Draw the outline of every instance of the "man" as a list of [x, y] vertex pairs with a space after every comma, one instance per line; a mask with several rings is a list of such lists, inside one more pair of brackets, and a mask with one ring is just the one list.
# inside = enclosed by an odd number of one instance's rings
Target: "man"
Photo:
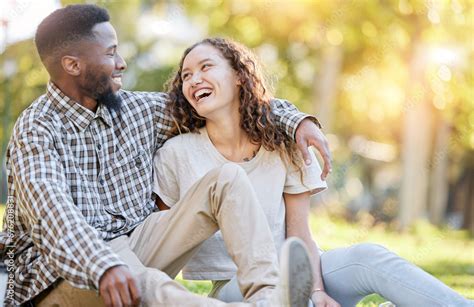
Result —
[[[145, 93], [121, 91], [121, 76], [127, 66], [117, 51], [117, 37], [106, 10], [92, 5], [73, 5], [53, 12], [39, 25], [35, 39], [39, 55], [50, 76], [46, 94], [40, 97], [22, 113], [15, 126], [7, 152], [7, 169], [9, 189], [9, 203], [17, 210], [13, 220], [5, 220], [5, 230], [12, 225], [13, 237], [2, 234], [1, 243], [14, 253], [15, 291], [5, 296], [10, 304], [32, 303], [39, 306], [89, 306], [97, 303], [97, 298], [80, 289], [97, 289], [106, 306], [127, 306], [140, 304], [159, 306], [220, 306], [221, 302], [191, 294], [172, 280], [204, 240], [220, 229], [239, 268], [239, 284], [247, 301], [256, 304], [299, 304], [308, 300], [311, 269], [295, 272], [299, 266], [309, 264], [303, 245], [295, 241], [287, 242], [279, 280], [275, 252], [268, 226], [251, 187], [241, 169], [231, 164], [211, 172], [181, 200], [187, 206], [177, 206], [165, 213], [156, 212], [152, 195], [152, 155], [166, 140], [172, 122], [163, 112], [167, 97], [162, 93]], [[330, 166], [327, 144], [323, 135], [313, 122], [287, 102], [276, 100], [274, 104], [276, 117], [289, 133], [295, 135], [305, 155], [309, 144], [318, 147], [326, 161], [324, 176], [328, 173]], [[246, 229], [240, 233], [232, 229]], [[289, 289], [288, 282], [296, 283]]]

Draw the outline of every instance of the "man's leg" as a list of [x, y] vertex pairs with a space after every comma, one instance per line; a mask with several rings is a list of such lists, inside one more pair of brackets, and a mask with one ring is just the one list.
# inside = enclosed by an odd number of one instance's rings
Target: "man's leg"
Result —
[[110, 247], [127, 263], [131, 271], [135, 273], [141, 292], [143, 306], [187, 306], [191, 307], [210, 306], [227, 306], [242, 307], [251, 305], [243, 303], [226, 304], [220, 301], [191, 293], [181, 285], [173, 280], [165, 273], [155, 268], [145, 267], [130, 248], [129, 243], [130, 238], [124, 235], [109, 242]]
[[274, 288], [278, 281], [278, 272], [276, 251], [268, 223], [251, 184], [245, 172], [237, 165], [229, 163], [218, 169], [212, 170], [198, 182], [192, 186], [183, 199], [167, 211], [153, 214], [134, 230], [130, 238], [130, 245], [132, 249], [145, 266], [157, 268], [165, 272], [174, 278], [197, 250], [202, 243], [220, 229], [222, 233], [229, 254], [237, 265], [238, 269], [237, 274], [239, 286], [247, 301], [256, 301], [267, 295]]
[[[144, 266], [129, 247], [129, 238], [126, 236], [122, 236], [107, 243], [118, 254], [134, 274], [141, 290], [141, 306], [161, 306], [165, 307], [180, 306], [198, 307], [205, 306], [225, 306], [242, 307], [251, 306], [250, 304], [242, 303], [226, 304], [217, 300], [197, 295], [191, 293], [178, 283], [172, 280], [169, 276], [155, 268], [148, 268]], [[34, 305], [38, 307], [105, 307], [104, 303], [97, 291], [80, 289], [74, 287], [63, 280], [53, 288], [41, 294], [34, 299]]]
[[85, 306], [96, 307], [106, 307], [102, 299], [99, 295], [97, 291], [76, 288], [74, 287], [64, 280], [61, 280], [52, 288], [45, 291], [33, 299], [34, 306], [39, 307], [55, 307], [59, 306], [64, 307], [81, 307]]

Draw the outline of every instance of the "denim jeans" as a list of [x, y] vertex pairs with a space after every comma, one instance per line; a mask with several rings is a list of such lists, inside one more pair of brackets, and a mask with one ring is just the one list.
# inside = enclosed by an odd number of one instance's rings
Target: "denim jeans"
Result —
[[[322, 274], [326, 292], [342, 306], [354, 306], [367, 295], [377, 293], [398, 306], [432, 307], [439, 306], [451, 306], [455, 307], [474, 306], [473, 302], [466, 299], [429, 274], [383, 247], [377, 244], [363, 243], [344, 248], [340, 248], [324, 252], [321, 257]], [[227, 283], [223, 281], [214, 282], [214, 288], [210, 295], [226, 302], [241, 300], [241, 296], [235, 278]]]

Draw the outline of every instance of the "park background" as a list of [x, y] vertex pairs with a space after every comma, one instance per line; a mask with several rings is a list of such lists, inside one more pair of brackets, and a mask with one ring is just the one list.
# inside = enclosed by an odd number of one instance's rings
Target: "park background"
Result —
[[[474, 300], [474, 72], [474, 3], [468, 0], [379, 0], [267, 0], [109, 1], [28, 1], [0, 0], [0, 78], [1, 204], [6, 200], [5, 150], [16, 118], [35, 99], [44, 92], [48, 76], [37, 55], [32, 37], [39, 22], [57, 7], [73, 3], [95, 3], [108, 9], [119, 38], [119, 51], [129, 65], [124, 77], [124, 89], [162, 92], [165, 82], [176, 67], [182, 53], [186, 47], [207, 36], [229, 37], [250, 47], [262, 61], [267, 77], [275, 96], [290, 100], [303, 111], [316, 115], [322, 123], [333, 155], [333, 172], [328, 180], [329, 190], [313, 198], [313, 214], [311, 221], [313, 235], [321, 246], [327, 249], [367, 241], [383, 244], [436, 276], [466, 296]], [[193, 291], [204, 294], [209, 290], [209, 282], [182, 282]], [[366, 299], [360, 306], [372, 306], [384, 300], [375, 295]]]

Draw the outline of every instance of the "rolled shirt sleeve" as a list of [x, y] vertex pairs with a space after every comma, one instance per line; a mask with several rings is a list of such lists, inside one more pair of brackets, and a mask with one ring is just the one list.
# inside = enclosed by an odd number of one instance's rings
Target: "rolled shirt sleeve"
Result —
[[309, 119], [315, 123], [321, 129], [321, 125], [316, 117], [304, 113], [299, 111], [294, 105], [286, 100], [280, 99], [272, 99], [271, 103], [272, 109], [272, 113], [275, 115], [277, 124], [286, 131], [287, 135], [295, 139], [296, 130], [301, 122], [305, 119]]

